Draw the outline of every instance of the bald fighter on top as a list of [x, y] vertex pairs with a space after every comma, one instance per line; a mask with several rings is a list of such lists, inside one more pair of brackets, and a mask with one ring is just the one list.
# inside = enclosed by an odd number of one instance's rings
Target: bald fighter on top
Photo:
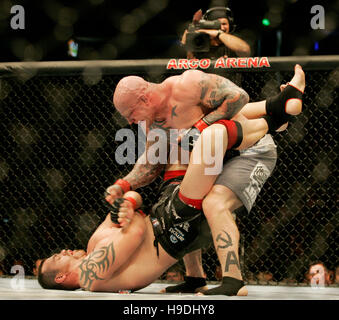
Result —
[[[305, 86], [305, 75], [300, 65], [295, 65], [294, 74], [289, 84], [281, 85], [281, 93], [262, 101], [244, 104], [248, 97], [244, 91], [229, 80], [219, 76], [191, 70], [177, 76], [170, 77], [160, 84], [150, 83], [139, 77], [133, 76], [123, 78], [119, 83], [114, 94], [113, 102], [118, 111], [131, 123], [136, 123], [141, 120], [147, 120], [148, 125], [152, 128], [160, 127], [165, 129], [178, 128], [189, 128], [193, 124], [200, 131], [210, 123], [222, 118], [228, 118], [234, 115], [233, 120], [253, 119], [262, 117], [266, 120], [269, 127], [269, 133], [273, 133], [277, 130], [281, 131], [287, 127], [287, 123], [292, 115], [298, 115], [302, 110], [302, 96]], [[208, 220], [216, 246], [218, 235], [226, 232], [231, 236], [234, 246], [223, 250], [217, 250], [218, 257], [223, 271], [223, 275], [241, 280], [242, 276], [239, 268], [233, 265], [229, 268], [225, 264], [228, 254], [234, 253], [238, 261], [238, 244], [239, 240], [238, 231], [232, 217], [232, 211], [244, 205], [249, 213], [260, 190], [258, 187], [251, 186], [251, 178], [257, 165], [265, 164], [268, 173], [263, 181], [263, 184], [275, 168], [276, 156], [274, 141], [270, 135], [266, 135], [252, 148], [240, 156], [234, 158], [224, 169], [210, 192], [203, 202], [204, 213]], [[122, 188], [135, 190], [152, 182], [164, 168], [160, 163], [155, 165], [145, 161], [146, 150], [131, 172], [111, 186], [107, 190], [114, 198], [121, 194]], [[203, 277], [203, 269], [198, 267], [199, 274], [189, 270], [189, 274], [195, 277]], [[226, 294], [227, 290], [218, 287], [218, 292]], [[246, 193], [251, 190], [251, 197]], [[239, 167], [242, 173], [239, 177]], [[197, 258], [199, 265], [201, 259]], [[249, 135], [244, 132], [244, 137]]]

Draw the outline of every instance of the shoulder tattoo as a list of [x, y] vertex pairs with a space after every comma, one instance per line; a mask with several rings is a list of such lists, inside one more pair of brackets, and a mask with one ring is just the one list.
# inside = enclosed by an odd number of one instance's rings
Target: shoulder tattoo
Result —
[[96, 250], [89, 255], [89, 257], [84, 259], [80, 266], [81, 273], [80, 274], [80, 280], [83, 284], [84, 289], [89, 290], [91, 287], [94, 280], [107, 280], [102, 276], [111, 266], [115, 261], [115, 252], [113, 242], [108, 245], [97, 250]]

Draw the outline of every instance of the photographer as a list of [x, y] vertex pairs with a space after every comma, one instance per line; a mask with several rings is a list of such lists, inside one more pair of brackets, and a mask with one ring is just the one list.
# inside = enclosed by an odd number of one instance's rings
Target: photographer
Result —
[[203, 15], [201, 10], [195, 13], [192, 23], [184, 33], [181, 42], [186, 48], [188, 59], [196, 58], [200, 59], [205, 58], [216, 59], [220, 57], [242, 57], [250, 55], [250, 47], [246, 42], [235, 35], [231, 34], [234, 30], [234, 25], [232, 12], [229, 8], [221, 7], [215, 7], [210, 9]]

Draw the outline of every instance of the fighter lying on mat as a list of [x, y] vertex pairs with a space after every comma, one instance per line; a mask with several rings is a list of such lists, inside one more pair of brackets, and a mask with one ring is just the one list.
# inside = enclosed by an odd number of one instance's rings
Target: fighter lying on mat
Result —
[[[252, 144], [259, 139], [251, 141], [245, 134], [242, 140], [238, 130], [231, 130], [236, 127], [233, 121], [221, 121], [204, 130], [197, 141], [192, 152], [189, 165], [185, 176], [167, 180], [163, 187], [160, 199], [153, 207], [150, 217], [145, 217], [139, 212], [133, 210], [133, 206], [138, 207], [142, 201], [139, 195], [133, 191], [126, 192], [123, 197], [125, 201], [120, 204], [119, 198], [113, 203], [111, 212], [107, 215], [105, 220], [97, 229], [89, 240], [86, 252], [82, 250], [64, 250], [42, 261], [38, 273], [38, 279], [41, 286], [47, 288], [70, 290], [81, 288], [92, 291], [101, 291], [116, 292], [120, 290], [135, 290], [145, 287], [154, 281], [187, 253], [200, 248], [205, 238], [209, 238], [208, 226], [201, 210], [201, 203], [203, 198], [209, 191], [218, 175], [205, 175], [205, 170], [213, 165], [198, 161], [194, 159], [206, 159], [200, 155], [204, 152], [205, 137], [209, 135], [211, 144], [208, 148], [212, 154], [216, 154], [221, 132], [223, 145], [222, 157], [227, 149], [233, 147], [228, 142], [239, 143], [239, 149]], [[269, 126], [263, 124], [262, 119], [256, 119], [245, 122], [245, 127], [248, 123], [257, 121], [259, 125], [267, 128], [261, 130], [261, 136], [267, 132]], [[194, 206], [185, 204], [185, 198], [192, 198], [193, 193], [198, 199]], [[168, 172], [182, 168], [180, 164], [167, 164]], [[238, 291], [238, 295], [247, 294], [247, 288], [243, 287]], [[200, 181], [205, 180], [203, 184], [192, 184], [195, 180]], [[251, 129], [243, 128], [245, 133]], [[236, 129], [242, 129], [240, 124]]]

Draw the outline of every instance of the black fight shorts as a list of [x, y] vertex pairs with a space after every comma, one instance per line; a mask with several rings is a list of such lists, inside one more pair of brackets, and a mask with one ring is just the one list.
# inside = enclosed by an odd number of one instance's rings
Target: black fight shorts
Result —
[[180, 260], [185, 254], [206, 246], [211, 243], [212, 239], [208, 225], [204, 215], [202, 211], [188, 206], [185, 210], [188, 215], [182, 216], [182, 208], [178, 207], [183, 205], [178, 198], [179, 189], [183, 176], [164, 181], [160, 189], [160, 194], [158, 202], [153, 205], [150, 217], [153, 227], [155, 238], [155, 244], [160, 243], [164, 250], [175, 259]]

